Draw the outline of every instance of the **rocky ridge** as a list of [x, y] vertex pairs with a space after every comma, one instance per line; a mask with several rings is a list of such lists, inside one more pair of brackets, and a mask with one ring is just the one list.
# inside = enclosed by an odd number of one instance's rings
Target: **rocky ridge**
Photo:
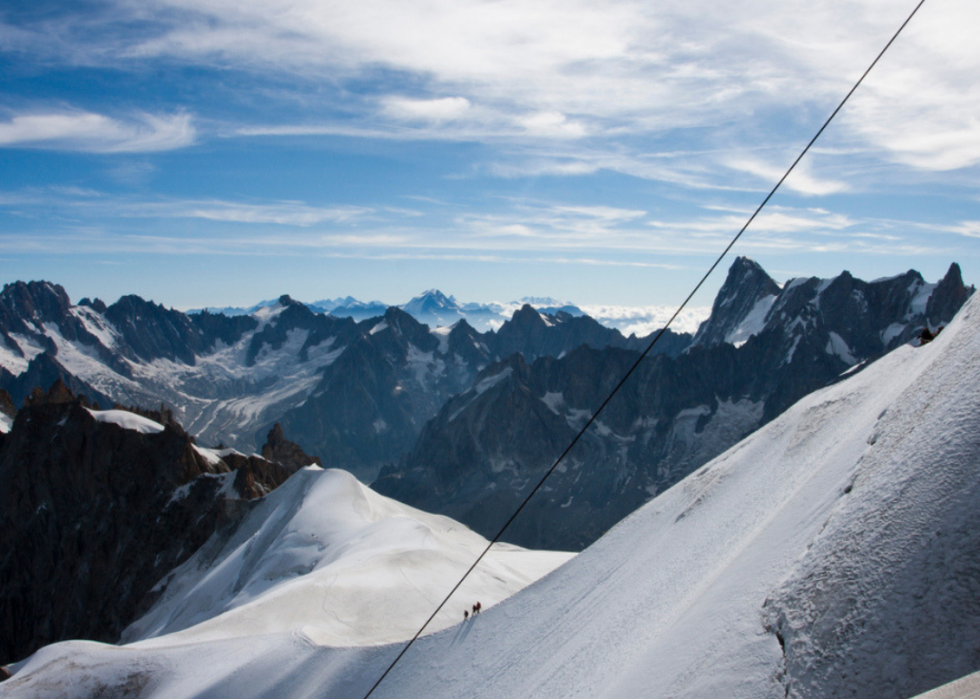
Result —
[[[36, 387], [48, 387], [56, 380], [102, 404], [167, 404], [182, 424], [203, 443], [230, 445], [246, 452], [255, 450], [276, 422], [307, 448], [323, 455], [328, 465], [346, 468], [370, 482], [383, 464], [395, 462], [411, 448], [425, 424], [450, 396], [465, 391], [482, 368], [517, 351], [530, 357], [571, 352], [578, 345], [635, 347], [641, 340], [626, 338], [588, 318], [563, 313], [543, 314], [526, 306], [496, 332], [480, 333], [463, 320], [448, 328], [430, 329], [399, 308], [389, 308], [383, 315], [360, 321], [318, 313], [285, 295], [250, 315], [230, 316], [206, 312], [188, 315], [130, 295], [109, 306], [96, 298], [72, 306], [63, 287], [44, 282], [6, 284], [0, 296], [0, 384], [19, 405]], [[663, 349], [675, 353], [687, 345], [691, 336], [671, 334]]]
[[168, 411], [120, 407], [105, 412], [58, 381], [46, 393], [36, 389], [15, 416], [9, 434], [0, 435], [0, 534], [0, 661], [18, 660], [46, 644], [73, 637], [111, 642], [156, 599], [158, 581], [197, 550], [217, 528], [229, 525], [249, 507], [249, 502], [281, 485], [307, 458], [278, 431], [269, 450], [274, 457], [288, 452], [292, 457], [284, 463], [230, 451], [199, 448]]
[[[926, 284], [917, 271], [875, 282], [862, 282], [846, 272], [833, 279], [798, 279], [780, 287], [755, 263], [740, 257], [732, 266], [710, 318], [697, 334], [694, 344], [676, 356], [662, 354], [648, 359], [570, 454], [566, 462], [503, 536], [508, 541], [533, 548], [582, 549], [630, 512], [775, 417], [800, 398], [917, 337], [923, 328], [946, 323], [973, 290], [964, 286], [956, 264], [938, 284]], [[373, 486], [377, 491], [426, 510], [446, 514], [491, 537], [577, 433], [639, 355], [628, 349], [582, 347], [562, 357], [544, 356], [530, 363], [518, 355], [487, 367], [468, 390], [447, 402], [423, 431], [413, 450], [398, 464], [384, 469]]]

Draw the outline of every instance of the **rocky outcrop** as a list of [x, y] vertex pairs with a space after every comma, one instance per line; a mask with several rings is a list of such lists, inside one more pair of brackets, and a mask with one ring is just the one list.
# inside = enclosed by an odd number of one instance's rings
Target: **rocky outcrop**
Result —
[[281, 425], [277, 422], [267, 436], [266, 444], [262, 448], [262, 457], [267, 461], [277, 463], [291, 471], [295, 471], [306, 466], [313, 465], [322, 466], [321, 458], [307, 455], [296, 443], [286, 439]]
[[348, 344], [356, 339], [360, 333], [354, 321], [349, 318], [339, 319], [332, 316], [314, 313], [305, 305], [292, 299], [288, 295], [284, 295], [277, 300], [282, 310], [273, 322], [267, 324], [252, 336], [249, 346], [246, 361], [247, 366], [254, 366], [257, 358], [262, 351], [279, 351], [292, 335], [298, 332], [305, 332], [305, 338], [299, 350], [300, 359], [306, 361], [311, 348], [328, 341], [340, 346]]
[[36, 392], [17, 414], [10, 432], [0, 444], [0, 590], [0, 661], [16, 660], [49, 643], [69, 638], [85, 638], [110, 642], [155, 599], [155, 583], [194, 552], [222, 524], [229, 521], [252, 498], [276, 488], [294, 471], [259, 458], [200, 449], [167, 410], [94, 412], [85, 397], [77, 397], [60, 381], [44, 394]]
[[926, 316], [931, 329], [935, 330], [942, 324], [948, 321], [955, 313], [975, 291], [975, 286], [966, 287], [963, 282], [960, 267], [954, 261], [929, 298], [926, 309]]

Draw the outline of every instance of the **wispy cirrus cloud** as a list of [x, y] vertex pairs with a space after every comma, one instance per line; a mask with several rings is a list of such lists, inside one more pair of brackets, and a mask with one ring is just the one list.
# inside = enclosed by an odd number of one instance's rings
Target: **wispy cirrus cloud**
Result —
[[[800, 142], [792, 128], [810, 135], [905, 16], [892, 0], [834, 0], [827, 2], [754, 0], [721, 6], [711, 0], [666, 0], [653, 4], [636, 0], [432, 0], [422, 4], [383, 0], [296, 0], [287, 5], [250, 0], [234, 3], [223, 0], [118, 0], [109, 4], [41, 20], [0, 25], [8, 50], [38, 56], [36, 60], [137, 70], [163, 62], [256, 75], [305, 100], [323, 88], [326, 98], [308, 109], [275, 110], [216, 132], [241, 136], [350, 136], [362, 138], [504, 141], [499, 158], [484, 172], [505, 177], [540, 174], [587, 175], [603, 169], [695, 187], [713, 187], [724, 179], [697, 174], [730, 165], [768, 182], [774, 170], [766, 160], [739, 160], [747, 147], [766, 140], [778, 148], [794, 150]], [[965, 169], [980, 164], [980, 136], [974, 115], [980, 112], [980, 86], [974, 78], [980, 66], [970, 28], [980, 23], [980, 5], [936, 2], [925, 7], [845, 111], [829, 139], [871, 158], [904, 165], [914, 171]], [[58, 136], [38, 136], [42, 124], [7, 124], [7, 141], [108, 152], [167, 149], [166, 143], [192, 142], [195, 135], [142, 121], [156, 140], [131, 133], [140, 118], [104, 123], [77, 119]], [[650, 162], [651, 146], [636, 137], [675, 135], [703, 157], [687, 168]], [[589, 141], [593, 155], [564, 151], [529, 160], [506, 143]], [[852, 183], [798, 173], [786, 185], [809, 197], [842, 193]], [[342, 114], [323, 119], [318, 106], [341, 104]], [[712, 158], [714, 147], [727, 153]]]
[[217, 223], [232, 223], [306, 228], [320, 224], [349, 225], [375, 217], [411, 218], [419, 214], [414, 210], [394, 207], [379, 208], [347, 205], [319, 206], [297, 201], [278, 201], [248, 202], [213, 199], [144, 198], [121, 195], [114, 195], [96, 190], [73, 187], [52, 187], [48, 188], [32, 188], [11, 192], [0, 192], [0, 207], [28, 207], [70, 211], [77, 216], [93, 215], [101, 217], [108, 216], [120, 219], [134, 218], [167, 220], [176, 219], [196, 219]]
[[469, 100], [464, 97], [445, 97], [430, 99], [414, 99], [396, 96], [387, 96], [381, 100], [382, 108], [389, 114], [397, 119], [417, 120], [430, 121], [439, 123], [460, 118], [470, 110], [472, 105]]
[[[668, 220], [639, 209], [558, 202], [502, 199], [494, 210], [459, 210], [436, 205], [421, 211], [373, 207], [323, 206], [294, 201], [162, 200], [119, 196], [86, 189], [61, 188], [0, 193], [0, 213], [27, 214], [41, 209], [61, 212], [62, 224], [20, 234], [15, 223], [0, 238], [0, 250], [5, 254], [132, 254], [265, 256], [274, 257], [320, 256], [369, 260], [432, 260], [504, 263], [541, 263], [595, 267], [676, 270], [686, 260], [721, 251], [748, 216], [738, 207], [714, 206]], [[760, 215], [740, 245], [741, 252], [753, 255], [787, 255], [813, 253], [864, 254], [880, 257], [955, 255], [960, 237], [980, 237], [980, 224], [968, 220], [957, 226], [931, 227], [945, 237], [923, 243], [906, 222], [856, 217], [824, 208], [775, 206]], [[188, 219], [180, 234], [158, 233], [175, 229], [167, 224], [176, 219]], [[931, 228], [925, 221], [911, 227]]]
[[[433, 122], [492, 113], [506, 115], [505, 122], [524, 126], [527, 137], [654, 133], [729, 123], [735, 117], [750, 121], [769, 110], [801, 109], [801, 123], [809, 123], [808, 110], [829, 111], [905, 16], [889, 0], [837, 0], [819, 5], [800, 0], [775, 3], [759, 0], [722, 7], [708, 0], [668, 0], [655, 4], [618, 0], [605, 2], [537, 0], [484, 3], [477, 0], [434, 0], [421, 6], [384, 0], [341, 5], [320, 0], [298, 0], [287, 8], [255, 1], [231, 4], [222, 0], [157, 0], [148, 6], [169, 18], [156, 36], [136, 41], [124, 51], [134, 57], [166, 56], [194, 62], [275, 71], [301, 71], [360, 78], [380, 68], [402, 72], [427, 95], [409, 100], [393, 94], [379, 101], [383, 115], [433, 118]], [[863, 91], [862, 100], [843, 115], [844, 138], [872, 146], [886, 156], [923, 170], [965, 167], [980, 161], [980, 154], [963, 144], [978, 140], [970, 121], [980, 106], [980, 88], [972, 78], [980, 65], [969, 28], [980, 21], [980, 8], [939, 3], [923, 11]], [[501, 131], [498, 118], [479, 118], [467, 130], [430, 130], [427, 137], [493, 136]], [[825, 193], [821, 185], [796, 179], [797, 186], [814, 194]]]
[[[845, 182], [818, 178], [813, 175], [809, 163], [801, 161], [785, 181], [782, 186], [803, 195], [812, 196], [835, 194], [847, 191], [849, 187]], [[761, 186], [774, 185], [785, 174], [787, 165], [774, 165], [755, 159], [742, 157], [729, 160], [726, 164], [729, 169], [749, 174], [758, 178]]]
[[220, 201], [188, 201], [161, 204], [157, 206], [150, 204], [135, 205], [131, 208], [134, 214], [144, 216], [167, 216], [204, 219], [211, 221], [307, 227], [325, 222], [336, 223], [350, 223], [371, 214], [374, 210], [368, 207], [347, 206], [321, 207], [307, 205], [300, 202], [285, 202], [269, 204], [248, 204]]
[[69, 111], [40, 111], [14, 115], [6, 121], [0, 121], [0, 147], [55, 149], [100, 153], [141, 153], [172, 150], [189, 146], [195, 142], [196, 132], [191, 116], [185, 113], [162, 115], [140, 113], [121, 119], [90, 112], [73, 110]]

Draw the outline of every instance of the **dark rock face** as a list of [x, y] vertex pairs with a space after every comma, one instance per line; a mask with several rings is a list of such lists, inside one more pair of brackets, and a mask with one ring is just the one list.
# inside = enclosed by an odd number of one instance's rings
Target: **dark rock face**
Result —
[[64, 384], [56, 384], [46, 395], [36, 395], [16, 415], [12, 429], [0, 446], [0, 587], [0, 660], [16, 660], [49, 643], [74, 637], [113, 642], [121, 631], [154, 601], [153, 584], [188, 557], [249, 498], [271, 490], [283, 482], [292, 471], [256, 457], [223, 458], [200, 450], [166, 411], [139, 411], [141, 416], [158, 422], [164, 429], [145, 433], [97, 418], [84, 398], [76, 398]]
[[[566, 461], [504, 534], [504, 540], [535, 548], [582, 549], [627, 514], [773, 418], [808, 393], [834, 382], [845, 372], [915, 338], [926, 320], [926, 297], [933, 289], [915, 272], [869, 284], [844, 273], [833, 280], [795, 279], [780, 290], [754, 262], [738, 259], [715, 304], [716, 317], [703, 324], [696, 343], [680, 355], [648, 358], [570, 453]], [[639, 355], [631, 350], [580, 348], [560, 358], [544, 356], [529, 364], [518, 355], [484, 369], [469, 390], [451, 399], [425, 427], [414, 449], [397, 465], [386, 467], [372, 486], [377, 491], [426, 510], [448, 514], [491, 538], [578, 432]], [[942, 298], [967, 298], [952, 271]], [[942, 305], [941, 322], [948, 322], [957, 308], [955, 302]], [[725, 340], [735, 333], [740, 338], [738, 347]], [[754, 302], [742, 303], [739, 288]]]
[[11, 397], [6, 390], [0, 389], [0, 413], [12, 418], [15, 416], [17, 410]]
[[299, 469], [312, 464], [322, 466], [321, 460], [317, 457], [308, 455], [295, 443], [286, 439], [281, 425], [277, 422], [269, 433], [265, 444], [262, 449], [262, 457], [267, 461], [277, 463], [293, 472]]
[[693, 340], [694, 344], [712, 345], [730, 341], [729, 337], [734, 335], [755, 309], [762, 311], [764, 307], [758, 307], [760, 303], [765, 304], [766, 300], [778, 296], [782, 290], [759, 264], [745, 257], [738, 257], [730, 268], [725, 282], [714, 300], [711, 315], [700, 327]]
[[121, 298], [105, 310], [104, 316], [123, 337], [122, 351], [133, 358], [148, 361], [163, 359], [194, 365], [197, 356], [210, 349], [216, 340], [233, 341], [245, 331], [256, 326], [256, 321], [249, 317], [228, 318], [206, 314], [197, 317], [199, 322], [182, 313], [130, 294]]
[[345, 468], [368, 480], [373, 478], [380, 464], [398, 459], [413, 443], [426, 420], [435, 414], [448, 396], [467, 387], [477, 369], [454, 355], [439, 353], [439, 341], [426, 328], [400, 309], [390, 308], [380, 321], [365, 321], [359, 337], [330, 365], [323, 370], [322, 378], [305, 403], [285, 413], [279, 421], [290, 434], [298, 435], [304, 444], [324, 457], [324, 466]]
[[947, 273], [939, 283], [929, 299], [926, 310], [926, 315], [932, 330], [936, 330], [938, 326], [948, 321], [976, 289], [972, 286], [967, 288], [963, 283], [959, 265], [953, 262]]

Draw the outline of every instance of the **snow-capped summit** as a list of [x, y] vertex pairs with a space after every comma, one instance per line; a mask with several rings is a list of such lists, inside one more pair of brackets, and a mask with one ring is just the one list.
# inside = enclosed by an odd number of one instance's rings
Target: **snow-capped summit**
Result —
[[415, 297], [401, 307], [406, 312], [413, 316], [418, 321], [432, 327], [447, 327], [466, 317], [453, 297], [447, 297], [437, 289], [430, 289]]

